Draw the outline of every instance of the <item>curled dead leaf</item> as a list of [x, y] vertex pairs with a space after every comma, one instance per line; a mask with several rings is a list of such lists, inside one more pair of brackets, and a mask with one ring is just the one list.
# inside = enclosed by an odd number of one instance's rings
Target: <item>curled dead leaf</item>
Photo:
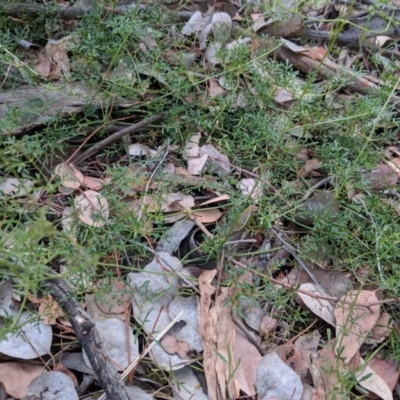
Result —
[[54, 175], [59, 177], [61, 181], [62, 186], [66, 188], [73, 189], [78, 189], [83, 181], [83, 174], [72, 164], [68, 164], [63, 162], [55, 167], [54, 171]]
[[91, 190], [86, 190], [80, 195], [75, 198], [75, 207], [79, 213], [79, 219], [84, 223], [91, 226], [98, 227], [102, 227], [108, 219], [109, 215], [109, 208], [108, 201], [99, 193], [95, 191]]

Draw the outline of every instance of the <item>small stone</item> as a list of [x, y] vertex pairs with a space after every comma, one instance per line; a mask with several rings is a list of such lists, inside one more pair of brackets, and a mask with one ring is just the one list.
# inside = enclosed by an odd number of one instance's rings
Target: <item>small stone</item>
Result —
[[321, 217], [329, 218], [329, 220], [334, 221], [337, 219], [339, 212], [339, 205], [332, 192], [323, 190], [317, 193], [305, 201], [303, 205], [299, 210], [299, 214], [295, 215], [295, 221], [301, 224], [309, 226], [314, 224], [316, 220]]
[[303, 386], [300, 377], [274, 352], [264, 356], [258, 365], [256, 373], [256, 385], [258, 397], [260, 399], [266, 399], [277, 398], [281, 400], [300, 400], [303, 392]]
[[396, 172], [391, 168], [385, 164], [378, 164], [373, 170], [366, 172], [362, 173], [361, 177], [363, 182], [367, 183], [371, 189], [376, 190], [380, 190], [396, 185], [398, 181], [398, 176]]

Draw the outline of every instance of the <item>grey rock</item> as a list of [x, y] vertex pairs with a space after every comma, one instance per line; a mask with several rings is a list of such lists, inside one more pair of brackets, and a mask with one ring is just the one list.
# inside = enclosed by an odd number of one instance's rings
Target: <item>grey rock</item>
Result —
[[277, 354], [273, 352], [266, 355], [262, 358], [257, 368], [256, 375], [256, 385], [258, 397], [260, 399], [276, 398], [280, 400], [300, 400], [303, 392], [303, 386], [300, 377], [285, 363], [281, 359]]

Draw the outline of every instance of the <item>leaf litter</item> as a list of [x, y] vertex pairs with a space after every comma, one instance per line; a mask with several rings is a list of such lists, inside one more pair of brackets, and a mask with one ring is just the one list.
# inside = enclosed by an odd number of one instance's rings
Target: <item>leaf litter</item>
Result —
[[[110, 229], [119, 218], [136, 218], [152, 259], [130, 261], [127, 248], [121, 249], [121, 256], [131, 271], [121, 277], [119, 259], [113, 276], [106, 278], [95, 277], [94, 270], [86, 270], [88, 285], [79, 293], [99, 335], [106, 355], [119, 371], [126, 370], [149, 344], [176, 319], [175, 324], [165, 332], [147, 356], [154, 367], [171, 372], [171, 396], [190, 399], [223, 399], [248, 395], [267, 400], [349, 398], [340, 377], [353, 374], [363, 392], [355, 385], [350, 389], [371, 398], [392, 399], [399, 375], [398, 365], [384, 353], [372, 354], [369, 350], [385, 342], [395, 329], [390, 312], [383, 311], [377, 290], [360, 286], [356, 275], [350, 278], [341, 271], [330, 271], [331, 259], [321, 268], [304, 269], [301, 257], [294, 256], [281, 236], [253, 230], [252, 220], [261, 207], [272, 186], [255, 170], [242, 168], [225, 154], [226, 149], [212, 137], [212, 127], [191, 127], [193, 132], [180, 148], [183, 160], [178, 160], [174, 149], [141, 142], [123, 144], [131, 162], [123, 169], [130, 182], [122, 187], [118, 186], [118, 173], [106, 175], [66, 158], [54, 168], [51, 179], [61, 184], [56, 195], [47, 193], [33, 180], [4, 175], [0, 179], [1, 198], [23, 208], [33, 190], [41, 193], [34, 197], [37, 206], [47, 205], [42, 201], [53, 196], [63, 200], [51, 203], [51, 211], [61, 219], [60, 229], [76, 246], [85, 225], [98, 231]], [[191, 62], [184, 63], [189, 70], [200, 53], [210, 72], [215, 70], [238, 51], [251, 50], [252, 74], [273, 80], [255, 56], [261, 41], [249, 35], [233, 40], [233, 32], [246, 17], [255, 33], [280, 39], [273, 56], [304, 72], [315, 70], [324, 84], [339, 68], [327, 48], [319, 46], [301, 46], [294, 40], [306, 26], [305, 37], [325, 40], [328, 28], [319, 10], [306, 10], [303, 16], [294, 11], [296, 5], [290, 1], [277, 8], [274, 15], [264, 14], [256, 3], [241, 7], [236, 3], [223, 4], [214, 9], [193, 12], [178, 34], [176, 25], [170, 33], [197, 47]], [[44, 366], [21, 361], [54, 357], [55, 337], [75, 339], [75, 333], [65, 321], [66, 315], [54, 298], [28, 295], [29, 311], [36, 310], [40, 318], [25, 309], [13, 288], [18, 286], [18, 277], [3, 283], [0, 288], [1, 323], [5, 329], [9, 319], [15, 316], [17, 329], [0, 340], [0, 353], [20, 362], [4, 359], [0, 366], [0, 378], [8, 394], [16, 398], [78, 398], [75, 373], [56, 363], [52, 371], [42, 372]], [[278, 221], [289, 242], [296, 243], [292, 231], [317, 229], [321, 219], [334, 225], [342, 213], [333, 179], [323, 182], [328, 175], [327, 166], [307, 142], [315, 134], [299, 122], [287, 131], [287, 145], [298, 142], [302, 148], [294, 157], [297, 163], [291, 182], [284, 183], [294, 191], [303, 190], [307, 193], [294, 205], [295, 213]], [[315, 330], [312, 336], [303, 331], [289, 340], [285, 333], [285, 310], [264, 300], [254, 305], [229, 278], [227, 265], [248, 267], [247, 283], [255, 286], [271, 281], [270, 293], [278, 298], [282, 290], [295, 293], [295, 302], [329, 332], [324, 338]], [[386, 191], [398, 184], [398, 149], [391, 145], [385, 150], [388, 160], [354, 172], [357, 179], [346, 187], [349, 202], [344, 208], [363, 203], [368, 190], [377, 191], [382, 204], [388, 204], [399, 214], [394, 198], [384, 198]], [[34, 70], [43, 80], [61, 82], [71, 76], [71, 50], [79, 46], [78, 36], [71, 34], [59, 40], [50, 40], [36, 57]], [[242, 77], [234, 85], [212, 74], [205, 77], [201, 100], [211, 113], [218, 110], [217, 101], [235, 96], [232, 109], [247, 108], [249, 99], [232, 88], [245, 86]], [[224, 237], [222, 256], [213, 260], [204, 249], [205, 238], [216, 239], [220, 228], [228, 223], [229, 210], [237, 199], [251, 202], [231, 225], [231, 235]], [[283, 110], [289, 110], [308, 96], [302, 92], [306, 82], [301, 76], [293, 78], [287, 87], [275, 85], [270, 97]], [[362, 95], [367, 87], [376, 89], [379, 79], [372, 76], [355, 76], [349, 67], [350, 60], [341, 70], [348, 79], [344, 85], [348, 92], [337, 94], [335, 106], [342, 111], [347, 103], [343, 100], [353, 91]], [[256, 242], [268, 254], [262, 262], [261, 253], [250, 262], [243, 257], [236, 262], [231, 250], [254, 251]], [[80, 355], [72, 369], [88, 375], [92, 365], [85, 351], [69, 353], [66, 346], [66, 355]], [[148, 384], [146, 393], [139, 386], [125, 387], [131, 398], [154, 398], [157, 384]], [[162, 84], [168, 84], [164, 76], [143, 63], [137, 67], [141, 74]], [[139, 48], [144, 55], [158, 50], [157, 41], [143, 36]], [[128, 215], [113, 209], [112, 193], [117, 193], [129, 207]], [[339, 35], [339, 42], [354, 46], [351, 39], [357, 24]], [[59, 269], [72, 286], [77, 286], [66, 262]], [[322, 18], [318, 29], [310, 29], [304, 15]], [[393, 39], [394, 34], [376, 36], [375, 45], [382, 47]], [[135, 79], [127, 64], [123, 70], [112, 71], [114, 76]], [[43, 123], [41, 119], [26, 125], [26, 121], [11, 132], [16, 133]], [[162, 238], [152, 235], [160, 223], [169, 226]], [[49, 116], [71, 106], [62, 103], [57, 109], [50, 105]], [[236, 296], [242, 296], [240, 312], [230, 302]], [[253, 264], [266, 265], [261, 272], [253, 269]], [[295, 274], [294, 261], [302, 268], [301, 274]], [[256, 102], [259, 94], [253, 86], [250, 90]], [[335, 328], [335, 338], [331, 340], [330, 326]], [[371, 17], [375, 24], [380, 22], [378, 14]], [[183, 244], [190, 237], [189, 253]], [[170, 48], [169, 58], [179, 50]], [[142, 96], [151, 98], [150, 90]], [[92, 291], [102, 293], [99, 299]], [[194, 231], [202, 233], [195, 239]], [[149, 222], [160, 215], [156, 223]], [[201, 370], [196, 375], [193, 366]]]

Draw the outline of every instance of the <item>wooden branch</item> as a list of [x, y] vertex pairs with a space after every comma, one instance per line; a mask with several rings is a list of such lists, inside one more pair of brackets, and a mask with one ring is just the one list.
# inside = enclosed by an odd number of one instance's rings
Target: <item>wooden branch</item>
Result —
[[73, 161], [74, 164], [77, 164], [93, 154], [94, 154], [106, 146], [115, 141], [128, 134], [130, 134], [140, 130], [144, 128], [148, 125], [155, 122], [160, 121], [163, 117], [162, 113], [148, 118], [128, 127], [116, 132], [99, 142], [95, 144], [81, 154], [76, 157]]
[[[14, 117], [19, 116], [20, 121], [19, 126], [7, 132], [2, 132], [6, 134], [19, 134], [46, 123], [52, 116], [60, 115], [64, 117], [81, 112], [86, 105], [91, 105], [99, 109], [112, 102], [102, 93], [97, 91], [95, 87], [86, 84], [82, 82], [54, 83], [40, 85], [23, 85], [16, 89], [9, 89], [1, 91], [0, 96], [0, 119], [6, 119], [8, 113], [12, 110]], [[118, 106], [124, 108], [129, 107], [135, 104], [136, 100], [132, 99], [115, 99], [114, 106]]]
[[[368, 94], [370, 90], [380, 90], [380, 87], [367, 79], [355, 75], [352, 71], [327, 60], [323, 62], [316, 60], [300, 53], [297, 53], [282, 46], [273, 52], [274, 56], [280, 61], [285, 62], [289, 62], [295, 68], [305, 73], [316, 72], [318, 76], [324, 79], [329, 79], [336, 78], [339, 70], [347, 80], [344, 84], [345, 87], [357, 93], [364, 95]], [[390, 100], [390, 103], [394, 105], [397, 111], [400, 112], [400, 97], [393, 95]]]
[[56, 278], [45, 284], [52, 296], [58, 303], [69, 318], [75, 333], [90, 362], [92, 367], [98, 378], [100, 384], [109, 399], [118, 400], [129, 400], [129, 397], [125, 391], [121, 378], [115, 367], [104, 353], [101, 340], [94, 323], [89, 316], [72, 297], [68, 284], [62, 278]]
[[12, 3], [2, 2], [0, 5], [0, 13], [5, 14], [12, 17], [21, 19], [25, 16], [33, 18], [37, 18], [43, 16], [49, 16], [58, 17], [65, 20], [73, 20], [81, 17], [91, 11], [90, 10], [82, 7], [77, 6], [73, 6], [69, 7], [63, 6], [54, 7], [50, 5], [46, 5], [31, 3]]
[[[25, 16], [32, 18], [47, 16], [57, 17], [64, 20], [73, 20], [81, 18], [83, 16], [96, 10], [96, 7], [90, 7], [70, 6], [72, 7], [60, 6], [56, 7], [52, 6], [32, 3], [20, 3], [8, 4], [5, 2], [0, 2], [0, 14], [4, 14], [12, 17], [21, 19]], [[109, 7], [105, 7], [102, 11], [110, 13], [123, 14], [127, 13], [132, 8], [136, 7], [143, 11], [147, 6], [140, 4], [131, 4], [129, 5], [123, 5], [113, 8]], [[195, 13], [191, 11], [180, 11], [176, 13], [181, 20], [188, 20]]]

